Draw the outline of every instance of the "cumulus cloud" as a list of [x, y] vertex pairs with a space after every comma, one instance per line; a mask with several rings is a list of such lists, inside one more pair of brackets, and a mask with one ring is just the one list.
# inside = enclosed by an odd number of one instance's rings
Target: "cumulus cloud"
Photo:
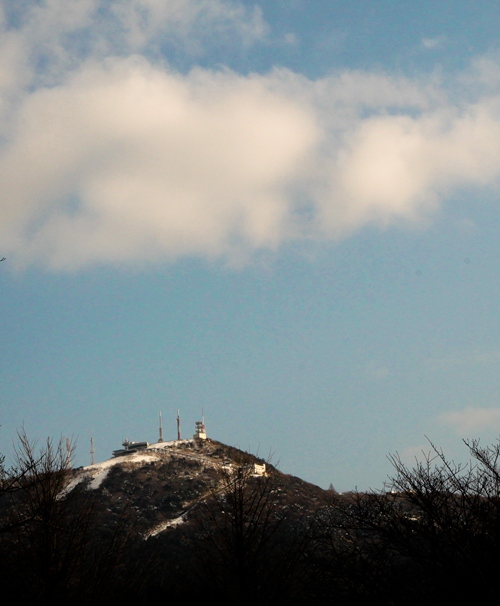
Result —
[[[68, 11], [63, 0], [51, 0], [16, 19], [4, 10], [4, 36], [0, 45], [0, 236], [2, 252], [22, 267], [36, 262], [55, 269], [75, 269], [93, 264], [170, 260], [189, 254], [241, 263], [257, 251], [278, 249], [282, 244], [299, 239], [325, 240], [344, 237], [366, 224], [416, 223], [435, 213], [448, 195], [460, 186], [497, 187], [500, 174], [500, 92], [494, 87], [475, 95], [471, 71], [460, 83], [461, 90], [471, 91], [456, 101], [436, 82], [348, 71], [315, 81], [282, 69], [263, 75], [242, 75], [224, 69], [210, 70], [195, 67], [183, 74], [172, 69], [161, 52], [163, 36], [189, 50], [192, 32], [208, 31], [237, 37], [250, 44], [266, 35], [266, 26], [259, 11], [226, 0], [124, 0], [108, 3], [98, 0], [77, 0]], [[200, 32], [196, 44], [209, 44]], [[500, 71], [491, 61], [487, 72]]]
[[261, 247], [274, 248], [293, 232], [288, 188], [306, 177], [310, 158], [320, 134], [313, 116], [269, 86], [267, 78], [243, 78], [231, 73], [194, 72], [185, 77], [154, 69], [142, 59], [109, 61], [106, 67], [90, 64], [64, 85], [31, 93], [19, 115], [19, 128], [0, 158], [2, 217], [0, 240], [10, 249], [19, 249], [19, 256], [26, 261], [40, 254], [55, 267], [71, 267], [99, 260], [120, 261], [139, 258], [151, 259], [191, 254], [218, 256]]
[[69, 70], [73, 70], [90, 57], [103, 59], [108, 56], [128, 56], [134, 53], [139, 53], [158, 60], [166, 50], [199, 57], [204, 54], [210, 46], [231, 43], [248, 46], [266, 37], [269, 29], [259, 7], [246, 7], [242, 2], [229, 0], [71, 0], [47, 0], [41, 3], [29, 2], [12, 3], [2, 0], [0, 7], [0, 23], [3, 38], [13, 39], [24, 48], [22, 60], [15, 63], [16, 71], [28, 72], [37, 85], [62, 81]]
[[438, 419], [442, 423], [453, 427], [458, 435], [468, 435], [472, 432], [476, 432], [488, 429], [496, 431], [500, 430], [500, 408], [477, 408], [469, 407], [461, 411], [450, 412], [440, 415]]

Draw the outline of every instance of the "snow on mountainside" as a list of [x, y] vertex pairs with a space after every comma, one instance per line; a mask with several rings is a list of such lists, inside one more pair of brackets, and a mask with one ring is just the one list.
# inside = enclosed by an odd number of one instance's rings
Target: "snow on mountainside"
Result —
[[324, 491], [295, 477], [282, 474], [269, 464], [264, 468], [265, 461], [236, 449], [213, 440], [185, 440], [157, 443], [133, 453], [74, 470], [72, 479], [66, 490], [71, 490], [82, 482], [86, 482], [88, 488], [95, 491], [104, 511], [112, 515], [122, 509], [125, 503], [136, 516], [137, 528], [144, 538], [155, 536], [188, 520], [191, 510], [201, 501], [207, 498], [220, 483], [222, 477], [232, 465], [250, 464], [256, 476], [265, 469], [276, 476], [276, 498], [287, 501], [287, 507], [299, 514], [304, 511], [315, 509], [324, 499]]
[[[209, 465], [214, 461], [206, 454], [195, 449], [194, 440], [180, 440], [151, 444], [142, 450], [125, 455], [120, 456], [95, 464], [90, 465], [79, 469], [77, 474], [68, 487], [70, 489], [77, 485], [80, 481], [89, 480], [89, 488], [97, 489], [106, 477], [110, 469], [117, 465], [121, 465], [125, 463], [128, 469], [132, 466], [139, 466], [156, 461], [164, 460], [169, 457], [174, 457], [179, 455], [179, 449], [182, 449], [182, 456], [201, 461]], [[193, 451], [187, 450], [193, 448]]]

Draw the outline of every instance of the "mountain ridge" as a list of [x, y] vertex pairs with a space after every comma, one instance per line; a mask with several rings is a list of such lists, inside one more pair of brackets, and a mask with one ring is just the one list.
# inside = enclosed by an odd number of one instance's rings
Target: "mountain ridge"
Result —
[[95, 464], [73, 470], [67, 490], [71, 490], [81, 483], [85, 483], [87, 488], [97, 492], [102, 505], [113, 512], [118, 510], [125, 502], [136, 514], [137, 528], [144, 538], [155, 536], [171, 527], [189, 523], [191, 511], [216, 493], [219, 486], [233, 469], [254, 466], [247, 476], [272, 475], [275, 495], [281, 506], [294, 511], [296, 516], [314, 511], [325, 501], [328, 492], [295, 476], [282, 473], [267, 460], [209, 438], [205, 440], [182, 440], [150, 444], [145, 448]]

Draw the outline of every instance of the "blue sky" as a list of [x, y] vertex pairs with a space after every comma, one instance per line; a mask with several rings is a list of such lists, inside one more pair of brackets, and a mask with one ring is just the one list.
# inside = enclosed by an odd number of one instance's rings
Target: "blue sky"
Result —
[[32, 439], [72, 435], [77, 441], [77, 464], [88, 464], [91, 431], [98, 461], [108, 458], [124, 439], [155, 441], [158, 412], [162, 410], [165, 438], [175, 438], [175, 416], [180, 408], [184, 437], [190, 436], [204, 408], [208, 435], [265, 457], [271, 454], [281, 469], [327, 488], [331, 481], [338, 490], [381, 488], [391, 471], [387, 455], [398, 451], [407, 463], [429, 448], [425, 435], [455, 458], [463, 457], [462, 437], [494, 441], [500, 431], [500, 343], [499, 308], [500, 63], [497, 2], [389, 2], [158, 0], [53, 0], [45, 2], [2, 2], [0, 45], [0, 250], [0, 286], [2, 290], [0, 394], [0, 451], [10, 455], [17, 430], [23, 425]]

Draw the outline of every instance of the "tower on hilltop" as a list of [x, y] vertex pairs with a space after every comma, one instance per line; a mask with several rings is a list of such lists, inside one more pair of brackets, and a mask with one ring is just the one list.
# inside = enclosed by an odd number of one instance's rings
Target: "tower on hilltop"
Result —
[[202, 412], [202, 421], [197, 421], [195, 424], [195, 433], [193, 437], [196, 440], [205, 440], [207, 439], [206, 432], [206, 428], [204, 422], [204, 416]]
[[163, 440], [162, 421], [162, 414], [160, 410], [159, 415], [159, 437], [158, 442], [161, 443], [165, 440]]

